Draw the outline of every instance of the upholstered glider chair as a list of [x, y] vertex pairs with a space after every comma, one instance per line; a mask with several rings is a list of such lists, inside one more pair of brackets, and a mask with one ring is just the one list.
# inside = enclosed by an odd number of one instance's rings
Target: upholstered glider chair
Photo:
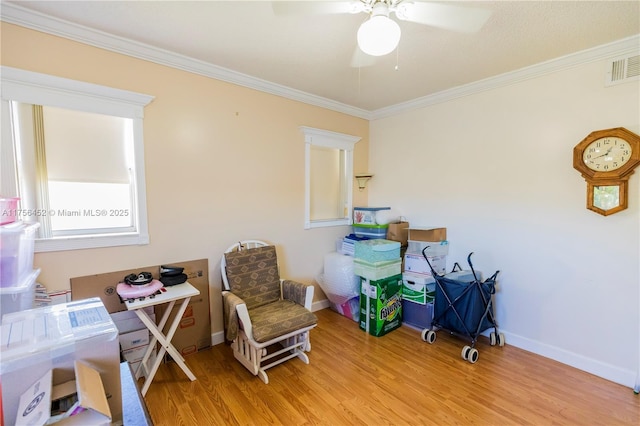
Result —
[[308, 365], [309, 359], [307, 353], [310, 349], [309, 331], [317, 325], [317, 318], [311, 311], [314, 286], [280, 278], [275, 247], [264, 242], [256, 240], [239, 241], [227, 249], [221, 260], [221, 270], [223, 285], [224, 320], [227, 340], [232, 342], [234, 356], [253, 374], [259, 376], [264, 383], [268, 383], [267, 369], [296, 357]]

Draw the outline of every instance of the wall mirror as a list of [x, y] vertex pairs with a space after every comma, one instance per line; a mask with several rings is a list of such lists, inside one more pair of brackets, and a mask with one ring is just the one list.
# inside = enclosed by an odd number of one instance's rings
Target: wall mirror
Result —
[[360, 139], [359, 137], [308, 127], [300, 127], [304, 134], [305, 148], [305, 229], [320, 227], [350, 225], [352, 213], [353, 176], [353, 150], [355, 145]]

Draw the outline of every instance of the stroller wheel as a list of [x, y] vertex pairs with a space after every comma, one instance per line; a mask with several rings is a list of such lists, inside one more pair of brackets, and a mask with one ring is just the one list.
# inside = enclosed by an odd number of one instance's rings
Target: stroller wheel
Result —
[[421, 334], [422, 340], [430, 344], [434, 343], [436, 339], [436, 334], [433, 330], [425, 329], [423, 329]]
[[468, 360], [469, 358], [469, 354], [472, 348], [469, 346], [465, 345], [462, 349], [461, 354], [461, 356], [464, 360]]
[[491, 346], [495, 346], [497, 343], [496, 334], [495, 332], [491, 332], [490, 335], [490, 344]]
[[473, 348], [472, 347], [469, 351], [467, 360], [471, 363], [473, 364], [476, 363], [479, 357], [479, 354], [477, 349]]
[[497, 338], [498, 336], [497, 343], [501, 347], [505, 345], [505, 337], [503, 333], [498, 333]]

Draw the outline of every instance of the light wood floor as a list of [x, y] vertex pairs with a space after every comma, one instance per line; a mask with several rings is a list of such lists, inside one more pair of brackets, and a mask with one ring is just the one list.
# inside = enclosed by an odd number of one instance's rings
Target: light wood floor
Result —
[[556, 362], [510, 346], [491, 347], [486, 339], [478, 342], [479, 361], [472, 365], [460, 358], [460, 350], [467, 342], [441, 331], [433, 345], [422, 342], [419, 331], [405, 326], [381, 337], [373, 337], [360, 330], [356, 323], [330, 310], [316, 312], [320, 324], [311, 333], [312, 348], [309, 366], [296, 358], [267, 371], [271, 382], [267, 385], [252, 375], [234, 359], [230, 347], [222, 344], [186, 357], [186, 361], [198, 379], [191, 383], [174, 362], [162, 365], [145, 398], [151, 417], [156, 425], [252, 425], [272, 424], [295, 425], [410, 425], [430, 424], [531, 425], [640, 425], [640, 397], [630, 389]]

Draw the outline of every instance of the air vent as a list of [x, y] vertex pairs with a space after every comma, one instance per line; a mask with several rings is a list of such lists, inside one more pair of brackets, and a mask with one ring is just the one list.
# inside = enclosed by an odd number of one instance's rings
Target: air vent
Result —
[[612, 60], [607, 64], [605, 87], [628, 82], [640, 80], [640, 55], [635, 55], [633, 56], [620, 57]]

